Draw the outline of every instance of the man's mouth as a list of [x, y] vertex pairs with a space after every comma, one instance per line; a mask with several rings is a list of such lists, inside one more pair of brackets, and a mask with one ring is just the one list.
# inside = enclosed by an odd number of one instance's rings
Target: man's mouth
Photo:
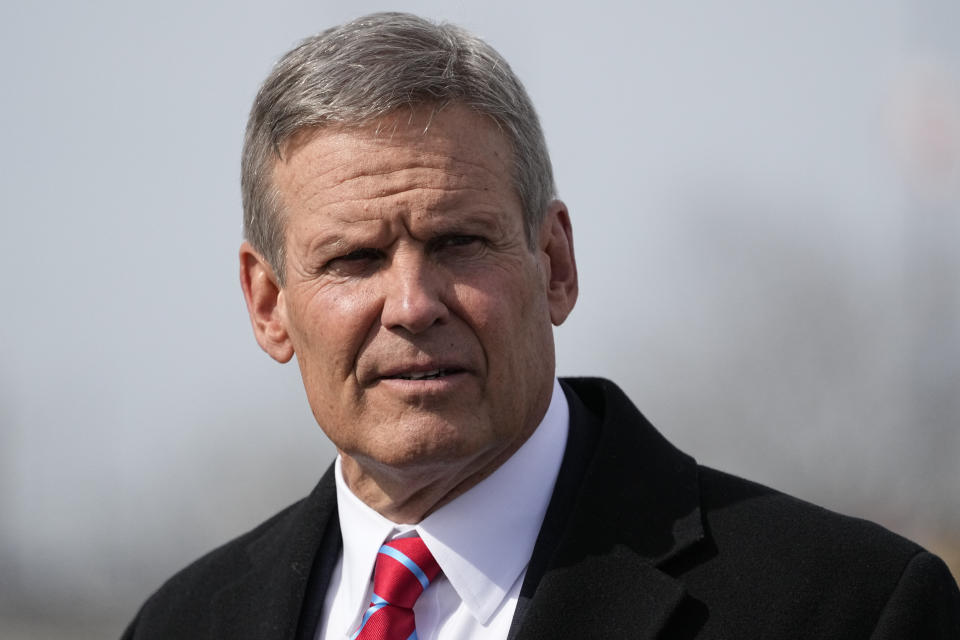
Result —
[[390, 379], [415, 380], [431, 380], [447, 376], [462, 371], [459, 369], [436, 369], [428, 371], [403, 373], [386, 377]]

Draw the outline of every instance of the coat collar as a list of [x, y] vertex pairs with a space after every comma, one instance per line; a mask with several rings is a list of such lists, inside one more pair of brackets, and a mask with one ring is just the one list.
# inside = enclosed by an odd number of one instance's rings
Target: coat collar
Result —
[[[532, 584], [523, 585], [528, 602], [522, 602], [514, 635], [518, 640], [575, 636], [597, 637], [655, 637], [685, 597], [684, 585], [662, 569], [666, 563], [704, 538], [696, 461], [667, 443], [613, 382], [597, 379], [568, 379], [564, 381], [571, 408], [571, 439], [558, 486], [530, 567]], [[543, 546], [549, 547], [543, 568], [537, 566], [539, 550], [543, 556]], [[564, 484], [578, 488], [564, 491]]]

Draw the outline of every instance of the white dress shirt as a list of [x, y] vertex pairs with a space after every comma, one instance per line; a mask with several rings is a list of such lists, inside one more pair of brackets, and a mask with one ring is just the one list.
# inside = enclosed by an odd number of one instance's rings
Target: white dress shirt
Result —
[[343, 548], [326, 593], [322, 619], [315, 636], [316, 640], [342, 640], [354, 634], [371, 599], [373, 570], [379, 547], [386, 540], [418, 533], [444, 571], [419, 598], [414, 609], [419, 640], [458, 639], [494, 639], [507, 637], [526, 569], [544, 517], [562, 461], [569, 425], [569, 407], [559, 383], [555, 381], [550, 405], [540, 425], [519, 450], [483, 481], [414, 525], [399, 525], [385, 518], [354, 496], [342, 478], [341, 459], [336, 458], [335, 478]]

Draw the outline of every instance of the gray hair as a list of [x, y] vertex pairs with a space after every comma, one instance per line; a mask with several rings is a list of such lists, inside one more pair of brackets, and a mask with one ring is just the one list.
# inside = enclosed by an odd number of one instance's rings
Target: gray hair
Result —
[[257, 94], [248, 120], [242, 159], [242, 188], [245, 237], [273, 268], [282, 287], [284, 280], [285, 241], [279, 198], [270, 178], [277, 160], [282, 158], [283, 144], [302, 129], [329, 126], [361, 126], [405, 106], [427, 104], [440, 108], [449, 103], [463, 104], [495, 120], [513, 148], [513, 182], [523, 208], [526, 239], [532, 250], [547, 206], [555, 193], [551, 164], [539, 120], [526, 91], [505, 60], [490, 45], [455, 25], [434, 23], [413, 15], [402, 13], [375, 13], [327, 30], [303, 41], [279, 60]]

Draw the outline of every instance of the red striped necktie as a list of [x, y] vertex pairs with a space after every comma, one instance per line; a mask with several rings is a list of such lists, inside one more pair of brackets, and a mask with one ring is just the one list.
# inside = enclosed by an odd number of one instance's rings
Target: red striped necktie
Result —
[[365, 613], [358, 631], [352, 636], [352, 640], [417, 640], [413, 607], [420, 595], [442, 571], [420, 536], [395, 539], [382, 545], [377, 556], [374, 574], [374, 589], [369, 608]]

